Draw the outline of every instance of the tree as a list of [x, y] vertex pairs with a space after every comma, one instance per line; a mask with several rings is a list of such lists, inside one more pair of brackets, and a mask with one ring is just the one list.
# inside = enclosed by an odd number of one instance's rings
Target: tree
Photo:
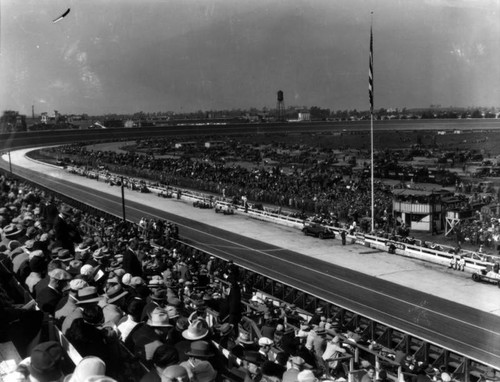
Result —
[[480, 110], [478, 109], [476, 109], [472, 112], [471, 117], [472, 118], [483, 118], [483, 116]]

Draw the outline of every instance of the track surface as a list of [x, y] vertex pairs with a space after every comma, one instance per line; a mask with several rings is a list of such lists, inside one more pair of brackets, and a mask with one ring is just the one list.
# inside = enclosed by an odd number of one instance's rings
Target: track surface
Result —
[[[166, 219], [178, 225], [183, 238], [193, 245], [283, 282], [353, 311], [478, 361], [500, 369], [500, 316], [492, 314], [398, 284], [346, 268], [320, 259], [326, 259], [325, 253], [332, 253], [327, 257], [334, 257], [343, 247], [333, 247], [329, 250], [323, 251], [321, 256], [309, 256], [247, 236], [245, 219], [238, 216], [214, 216], [213, 211], [190, 209], [190, 219], [184, 214], [166, 212], [163, 206], [163, 199], [147, 194], [136, 194], [127, 198], [126, 216], [130, 220], [137, 221], [145, 215]], [[70, 176], [62, 171], [31, 164], [32, 170], [13, 165], [14, 172], [36, 182], [121, 217], [122, 206], [118, 188], [77, 177], [69, 182]], [[280, 235], [284, 233], [272, 224], [259, 222], [262, 232]], [[231, 222], [229, 229], [222, 229], [210, 224], [212, 219], [216, 225], [216, 219], [224, 219]], [[498, 288], [489, 286], [492, 298], [498, 299]], [[448, 288], [443, 274], [442, 288]], [[311, 240], [307, 243], [319, 243], [312, 238], [301, 238]], [[206, 213], [211, 214], [207, 224]], [[1, 165], [8, 169], [8, 162]], [[367, 263], [357, 266], [371, 266]]]

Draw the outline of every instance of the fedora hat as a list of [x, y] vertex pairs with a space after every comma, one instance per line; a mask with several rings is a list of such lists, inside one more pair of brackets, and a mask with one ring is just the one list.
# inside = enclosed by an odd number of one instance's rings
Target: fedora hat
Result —
[[248, 345], [253, 344], [254, 342], [250, 337], [248, 333], [241, 330], [237, 339], [237, 342]]
[[82, 265], [82, 261], [78, 260], [71, 260], [66, 270], [69, 273], [72, 275], [78, 275], [80, 274], [80, 270], [83, 264]]
[[102, 359], [95, 356], [87, 356], [82, 359], [75, 367], [73, 373], [67, 376], [64, 380], [66, 382], [83, 382], [88, 380], [88, 377], [100, 375], [104, 375], [106, 371], [106, 364]]
[[186, 339], [191, 340], [198, 340], [203, 338], [207, 336], [209, 332], [209, 330], [208, 325], [206, 321], [202, 319], [196, 319], [189, 325], [188, 329], [187, 329], [182, 332], [182, 336]]
[[59, 343], [55, 341], [47, 341], [49, 342], [44, 342], [34, 347], [31, 353], [29, 369], [31, 375], [39, 381], [53, 381], [58, 380], [63, 376], [62, 369], [63, 349]]
[[71, 275], [66, 271], [62, 269], [56, 268], [49, 272], [48, 275], [51, 279], [54, 279], [59, 281], [70, 280], [72, 279]]
[[[159, 288], [165, 285], [162, 277], [160, 276], [153, 276], [149, 282], [148, 285], [150, 288]], [[164, 297], [165, 297], [166, 300], [166, 294]]]
[[87, 282], [84, 280], [75, 278], [69, 282], [69, 286], [70, 290], [76, 292], [79, 290], [89, 286]]
[[176, 307], [172, 306], [166, 306], [165, 309], [169, 318], [172, 319], [179, 317], [179, 313]]
[[195, 341], [190, 344], [190, 349], [185, 353], [186, 355], [198, 358], [208, 358], [213, 356], [215, 354], [210, 351], [209, 343], [205, 341]]
[[21, 225], [11, 223], [6, 226], [3, 229], [4, 234], [7, 239], [11, 239], [11, 240], [20, 236], [24, 229], [25, 228]]
[[101, 301], [101, 296], [98, 295], [96, 287], [90, 286], [83, 288], [78, 291], [77, 300], [77, 304], [85, 304], [90, 303], [97, 302]]
[[107, 289], [106, 292], [107, 302], [111, 304], [115, 302], [128, 294], [128, 291], [124, 290], [122, 286], [119, 284], [115, 284]]
[[248, 362], [252, 363], [256, 365], [260, 365], [262, 361], [262, 359], [260, 353], [257, 351], [252, 351], [254, 350], [250, 351], [245, 351], [243, 355], [243, 359]]
[[93, 252], [92, 257], [96, 260], [101, 259], [105, 257], [102, 246]]
[[217, 329], [221, 336], [225, 336], [230, 334], [233, 331], [234, 325], [229, 323], [225, 323], [218, 327]]
[[60, 213], [64, 216], [68, 217], [73, 216], [73, 212], [72, 208], [66, 205], [62, 205], [60, 209]]
[[57, 256], [58, 260], [60, 260], [64, 262], [68, 262], [74, 259], [72, 255], [71, 257], [70, 251], [67, 249], [62, 249], [58, 251]]
[[159, 308], [155, 308], [152, 312], [150, 317], [147, 322], [147, 326], [148, 325], [152, 327], [170, 327], [172, 326], [169, 321], [169, 318], [167, 312], [163, 309]]

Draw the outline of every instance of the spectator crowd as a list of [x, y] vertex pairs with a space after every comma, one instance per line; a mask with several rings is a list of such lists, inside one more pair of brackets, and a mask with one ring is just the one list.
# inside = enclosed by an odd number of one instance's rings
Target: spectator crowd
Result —
[[[175, 381], [258, 381], [262, 380], [312, 382], [321, 377], [341, 381], [348, 377], [339, 357], [350, 351], [342, 346], [338, 324], [327, 318], [320, 307], [309, 321], [302, 317], [295, 306], [285, 304], [277, 305], [254, 294], [247, 304], [242, 295], [252, 294], [251, 286], [240, 283], [238, 268], [233, 264], [210, 256], [177, 242], [179, 231], [167, 222], [144, 219], [137, 225], [107, 217], [99, 217], [72, 207], [30, 185], [1, 176], [0, 181], [1, 260], [0, 342], [12, 341], [24, 358], [17, 366], [16, 370], [5, 377], [5, 381]], [[53, 333], [56, 327], [81, 357], [75, 366], [68, 363], [66, 351]], [[21, 285], [31, 294], [39, 310], [19, 304], [19, 290], [12, 285]]]
[[[143, 219], [137, 225], [75, 208], [28, 184], [2, 176], [0, 180], [0, 263], [0, 342], [11, 340], [24, 358], [13, 372], [5, 377], [6, 381], [177, 381], [226, 381], [315, 382], [322, 379], [344, 382], [352, 373], [358, 382], [386, 381], [391, 367], [406, 366], [406, 382], [421, 381], [451, 382], [451, 377], [447, 370], [439, 370], [424, 362], [396, 354], [387, 355], [393, 362], [378, 370], [366, 360], [349, 367], [357, 344], [363, 344], [377, 351], [377, 345], [365, 338], [362, 327], [349, 328], [334, 319], [320, 306], [308, 317], [292, 304], [277, 304], [254, 293], [252, 286], [241, 280], [238, 267], [180, 243], [178, 228], [166, 221]], [[81, 357], [75, 365], [71, 364], [53, 328], [57, 328]], [[19, 304], [19, 291], [12, 285], [20, 285], [30, 292], [39, 310]]]

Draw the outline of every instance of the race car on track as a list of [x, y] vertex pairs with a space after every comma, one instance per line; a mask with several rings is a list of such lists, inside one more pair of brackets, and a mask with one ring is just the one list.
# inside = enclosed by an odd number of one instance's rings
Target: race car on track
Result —
[[212, 204], [210, 202], [202, 200], [197, 200], [193, 202], [193, 207], [195, 207], [203, 209], [208, 209], [212, 208]]
[[223, 203], [217, 202], [216, 201], [215, 208], [215, 212], [218, 213], [222, 213], [225, 215], [234, 214], [234, 209], [231, 205]]
[[493, 283], [497, 285], [500, 289], [500, 274], [499, 272], [495, 272], [491, 267], [487, 267], [487, 268], [477, 271], [472, 274], [472, 279], [477, 282], [482, 281]]

